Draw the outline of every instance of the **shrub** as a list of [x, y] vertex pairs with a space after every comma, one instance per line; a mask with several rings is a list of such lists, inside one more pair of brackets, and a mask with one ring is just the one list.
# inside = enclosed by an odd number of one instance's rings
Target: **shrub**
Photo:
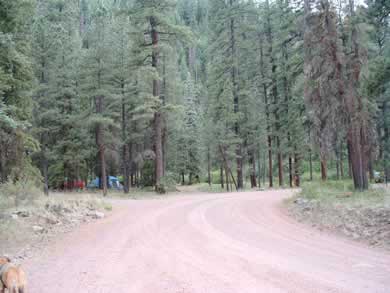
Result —
[[163, 176], [160, 180], [160, 185], [156, 187], [156, 191], [161, 194], [163, 194], [170, 191], [176, 191], [176, 189], [177, 179], [175, 175], [169, 172], [167, 172], [165, 176]]
[[25, 204], [30, 204], [32, 203], [41, 196], [42, 196], [42, 192], [36, 181], [32, 180], [21, 180], [14, 182], [10, 180], [0, 186], [0, 207], [2, 209]]

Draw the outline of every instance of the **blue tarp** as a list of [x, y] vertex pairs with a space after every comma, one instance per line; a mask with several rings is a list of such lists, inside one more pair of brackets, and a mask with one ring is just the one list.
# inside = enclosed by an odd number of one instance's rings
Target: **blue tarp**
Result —
[[[120, 183], [118, 178], [114, 176], [108, 176], [107, 184], [108, 188], [120, 189], [124, 188], [123, 187]], [[100, 178], [97, 177], [89, 183], [87, 187], [90, 188], [99, 188], [100, 182]]]

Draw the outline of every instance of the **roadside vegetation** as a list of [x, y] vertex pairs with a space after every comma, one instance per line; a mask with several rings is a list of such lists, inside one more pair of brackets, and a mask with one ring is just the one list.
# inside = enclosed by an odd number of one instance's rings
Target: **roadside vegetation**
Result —
[[110, 212], [112, 208], [111, 204], [102, 198], [100, 194], [92, 193], [55, 193], [50, 197], [44, 196], [41, 190], [32, 182], [28, 181], [23, 184], [19, 181], [17, 185], [12, 182], [5, 183], [0, 186], [0, 255], [4, 254], [21, 259], [28, 257], [34, 249], [42, 249], [46, 243], [52, 239], [57, 235], [71, 230], [80, 224], [94, 220], [104, 218], [106, 213]]
[[327, 230], [339, 233], [356, 240], [360, 240], [372, 245], [390, 249], [390, 186], [382, 185], [372, 185], [371, 188], [363, 192], [354, 191], [352, 180], [341, 180], [339, 181], [333, 181], [321, 182], [317, 181], [304, 183], [301, 191], [292, 198], [287, 201], [289, 212], [298, 220], [314, 226], [322, 230]]

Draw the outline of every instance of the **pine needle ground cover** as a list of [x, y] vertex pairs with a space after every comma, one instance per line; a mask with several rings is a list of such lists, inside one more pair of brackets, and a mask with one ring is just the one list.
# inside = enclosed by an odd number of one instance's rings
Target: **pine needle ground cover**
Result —
[[329, 181], [324, 183], [318, 182], [306, 182], [302, 188], [302, 191], [292, 198], [287, 201], [288, 209], [291, 215], [300, 221], [309, 224], [322, 230], [333, 231], [351, 238], [368, 243], [373, 246], [379, 246], [390, 250], [390, 188], [383, 185], [374, 186], [370, 189], [364, 192], [359, 192], [353, 191], [353, 184], [349, 181]]

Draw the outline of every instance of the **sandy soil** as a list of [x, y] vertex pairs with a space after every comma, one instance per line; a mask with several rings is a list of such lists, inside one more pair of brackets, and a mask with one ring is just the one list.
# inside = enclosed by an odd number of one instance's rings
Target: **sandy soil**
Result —
[[66, 235], [25, 263], [25, 267], [28, 273], [30, 293], [122, 292], [153, 293], [165, 292], [174, 293], [198, 293], [321, 292], [390, 292], [390, 255], [386, 252], [366, 247], [361, 244], [329, 235], [298, 223], [287, 216], [281, 207], [282, 200], [292, 194], [288, 191], [267, 191], [223, 194], [194, 194], [161, 199], [121, 201], [114, 204], [114, 213], [105, 219], [85, 225]]

